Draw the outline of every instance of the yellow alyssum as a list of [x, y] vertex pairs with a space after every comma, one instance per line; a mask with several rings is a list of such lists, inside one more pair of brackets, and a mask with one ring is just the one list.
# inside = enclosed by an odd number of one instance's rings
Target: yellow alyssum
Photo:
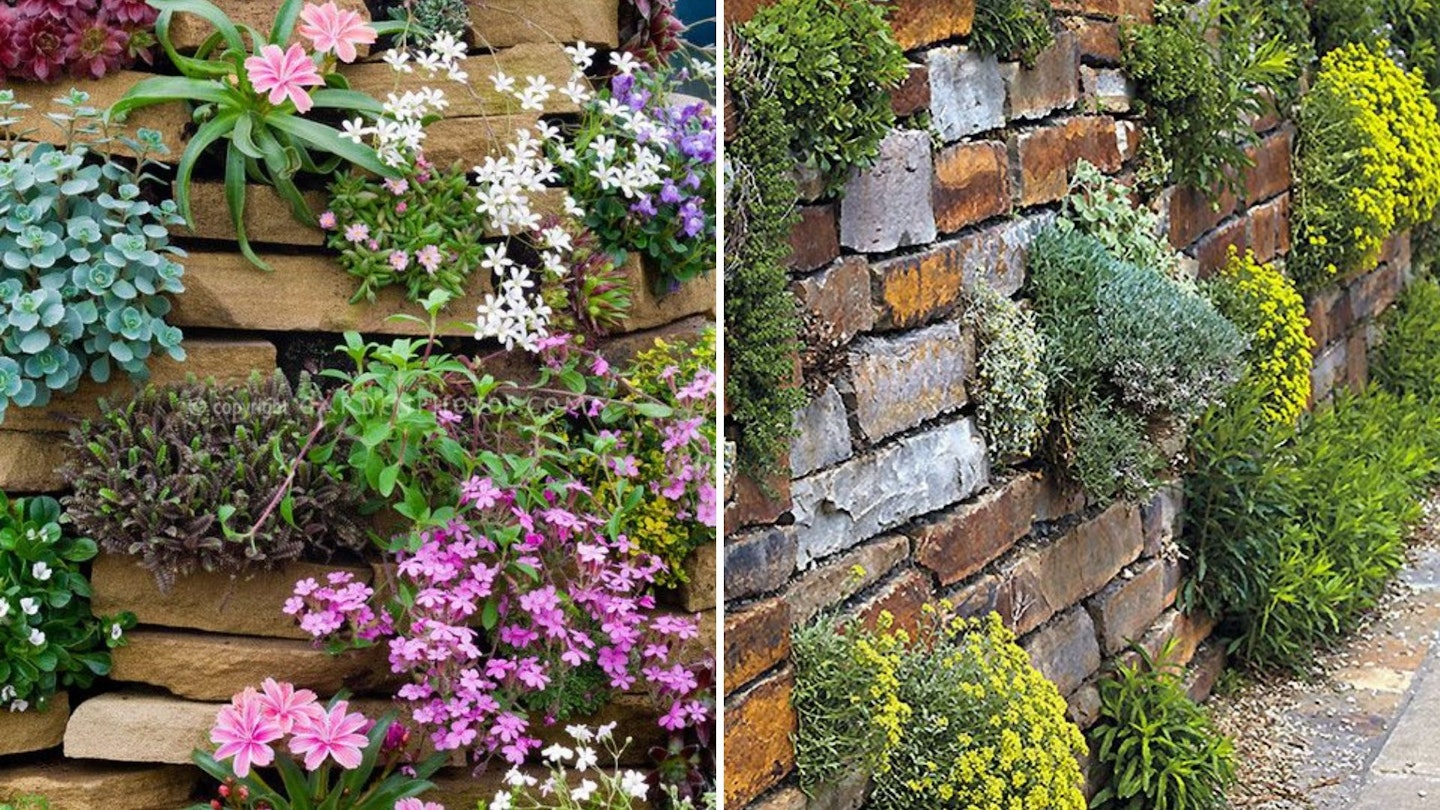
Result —
[[1250, 250], [1241, 255], [1232, 247], [1227, 262], [1210, 289], [1212, 298], [1221, 312], [1249, 336], [1251, 344], [1246, 357], [1250, 364], [1248, 375], [1266, 395], [1263, 407], [1266, 418], [1273, 424], [1293, 424], [1307, 405], [1311, 389], [1310, 373], [1314, 343], [1307, 332], [1310, 322], [1306, 314], [1305, 302], [1290, 279], [1274, 265], [1259, 263]]

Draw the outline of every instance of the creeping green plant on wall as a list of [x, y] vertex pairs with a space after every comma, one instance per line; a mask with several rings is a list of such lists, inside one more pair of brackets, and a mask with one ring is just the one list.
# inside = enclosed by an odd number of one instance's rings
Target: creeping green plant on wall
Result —
[[1037, 56], [1054, 41], [1054, 11], [1047, 0], [976, 0], [975, 15], [969, 41], [970, 46], [985, 54], [993, 54], [1003, 59], [1016, 58], [1028, 67], [1033, 67]]
[[1047, 396], [1048, 380], [1045, 369], [1045, 340], [1037, 331], [1033, 313], [985, 284], [979, 284], [967, 297], [966, 322], [975, 332], [978, 348], [974, 387], [978, 425], [992, 461], [1001, 462], [1026, 458], [1037, 448], [1048, 422]]
[[88, 94], [76, 91], [58, 101], [61, 108], [48, 117], [65, 132], [65, 147], [24, 142], [23, 115], [29, 107], [15, 101], [13, 91], [0, 89], [0, 419], [8, 405], [39, 406], [48, 403], [53, 392], [73, 392], [85, 376], [104, 383], [118, 370], [143, 381], [150, 357], [161, 354], [182, 361], [181, 331], [164, 320], [172, 305], [165, 295], [183, 292], [181, 250], [170, 245], [167, 227], [179, 222], [173, 202], [153, 203], [144, 198], [144, 187], [154, 182], [152, 157], [166, 153], [158, 133], [146, 129], [123, 141], [139, 157], [134, 165], [93, 157], [92, 148], [106, 139], [97, 110], [88, 106]]
[[[829, 194], [842, 189], [852, 169], [868, 167], [878, 155], [878, 145], [894, 124], [889, 92], [907, 77], [906, 61], [885, 18], [886, 6], [866, 0], [780, 0], [760, 7], [750, 21], [738, 27], [737, 35], [770, 72], [770, 92], [775, 96], [789, 125], [789, 148], [794, 159], [819, 171]], [[785, 162], [767, 166], [767, 171], [783, 171]]]

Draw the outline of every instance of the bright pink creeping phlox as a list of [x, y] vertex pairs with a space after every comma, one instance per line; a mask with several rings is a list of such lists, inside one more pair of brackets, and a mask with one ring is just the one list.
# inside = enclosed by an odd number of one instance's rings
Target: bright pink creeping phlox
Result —
[[349, 704], [345, 701], [337, 701], [328, 713], [322, 712], [318, 717], [297, 725], [289, 746], [292, 753], [303, 755], [305, 768], [310, 771], [316, 771], [328, 756], [347, 769], [355, 769], [361, 764], [363, 750], [369, 740], [361, 731], [369, 722], [364, 715], [357, 713], [348, 713]]
[[301, 24], [298, 28], [298, 33], [309, 40], [316, 51], [335, 54], [341, 61], [347, 63], [353, 62], [358, 58], [357, 45], [371, 45], [377, 40], [377, 33], [371, 26], [367, 25], [357, 12], [340, 9], [333, 1], [321, 5], [307, 4], [300, 13]]
[[314, 103], [304, 88], [308, 86], [323, 86], [324, 82], [311, 59], [299, 45], [293, 44], [283, 53], [278, 45], [265, 45], [259, 55], [246, 58], [244, 65], [252, 85], [257, 93], [268, 93], [268, 101], [273, 105], [279, 105], [288, 97], [300, 113], [308, 112]]
[[265, 716], [261, 701], [253, 689], [248, 689], [235, 697], [232, 704], [221, 709], [211, 732], [211, 740], [219, 746], [214, 757], [219, 760], [234, 758], [233, 769], [236, 775], [244, 779], [249, 773], [252, 766], [267, 766], [274, 760], [274, 751], [270, 744], [284, 736], [281, 725]]

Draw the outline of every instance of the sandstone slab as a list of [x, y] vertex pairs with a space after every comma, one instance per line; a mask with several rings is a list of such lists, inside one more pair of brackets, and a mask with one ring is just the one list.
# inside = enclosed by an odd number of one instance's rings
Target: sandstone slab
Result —
[[63, 480], [56, 470], [65, 463], [64, 443], [67, 437], [62, 433], [31, 433], [0, 429], [0, 490], [10, 494], [33, 493], [54, 493], [65, 487]]
[[1082, 608], [1075, 608], [1044, 628], [1023, 639], [1020, 644], [1030, 656], [1032, 663], [1046, 678], [1054, 683], [1062, 695], [1068, 696], [1075, 692], [1088, 677], [1100, 668], [1101, 658], [1093, 624], [1088, 613]]
[[1036, 502], [1041, 484], [1037, 473], [1025, 473], [982, 495], [972, 502], [960, 505], [924, 522], [910, 531], [915, 543], [915, 558], [918, 563], [936, 573], [943, 586], [960, 582], [1006, 552], [1020, 539], [1029, 533], [1034, 519]]
[[1048, 48], [1038, 54], [1033, 67], [1026, 67], [1017, 62], [1008, 62], [1001, 66], [1006, 92], [1006, 112], [1009, 119], [1038, 119], [1056, 110], [1071, 107], [1079, 100], [1079, 74], [1080, 52], [1078, 38], [1070, 31], [1060, 31]]
[[[512, 94], [496, 91], [492, 79], [501, 73], [518, 78], [522, 87], [529, 76], [540, 77], [554, 87], [563, 87], [572, 76], [573, 64], [561, 44], [543, 37], [490, 54], [469, 57], [462, 62], [462, 69], [469, 74], [469, 90], [457, 90], [446, 78], [433, 79], [420, 70], [408, 74], [398, 72], [385, 62], [364, 62], [347, 66], [341, 69], [353, 88], [381, 99], [392, 93], [397, 95], [431, 86], [447, 89], [446, 99], [451, 103], [444, 113], [447, 120], [522, 114], [520, 103]], [[553, 93], [546, 104], [546, 113], [573, 113], [580, 109], [564, 95]], [[566, 8], [572, 4], [547, 4]]]
[[899, 247], [929, 243], [936, 237], [936, 225], [931, 203], [933, 172], [930, 137], [927, 132], [910, 130], [892, 130], [879, 145], [879, 156], [875, 165], [854, 175], [848, 183], [840, 208], [840, 238], [842, 245], [856, 251], [872, 253], [888, 252]]
[[969, 400], [966, 383], [975, 366], [974, 338], [955, 321], [948, 321], [896, 336], [863, 337], [853, 345], [850, 354], [850, 384], [856, 402], [856, 421], [864, 438], [874, 442], [961, 407]]
[[[284, 0], [214, 0], [234, 23], [251, 26], [263, 36], [269, 36]], [[198, 16], [186, 13], [175, 14], [170, 30], [171, 41], [181, 52], [193, 52], [208, 37], [215, 32], [213, 25]], [[364, 0], [338, 0], [337, 4], [341, 9], [358, 13], [367, 23], [371, 18]], [[297, 41], [297, 37], [292, 36], [291, 41]]]
[[45, 796], [52, 810], [155, 810], [183, 807], [189, 803], [192, 791], [202, 775], [193, 767], [169, 766], [139, 766], [92, 762], [63, 761], [56, 763], [38, 764], [6, 768], [0, 775], [0, 802], [27, 796]]
[[[169, 152], [164, 162], [176, 162], [188, 142], [187, 127], [190, 123], [190, 116], [182, 103], [168, 103], [132, 112], [125, 122], [130, 132], [145, 127], [160, 132]], [[64, 130], [39, 116], [56, 110], [53, 99], [64, 95], [69, 86], [16, 82], [4, 88], [14, 92], [16, 101], [31, 105], [32, 109], [27, 115], [33, 117], [37, 129], [29, 137], [62, 146], [66, 139]], [[88, 105], [102, 111], [107, 110], [138, 82], [152, 75], [136, 71], [121, 70], [97, 80], [88, 80], [79, 87], [89, 95]], [[99, 149], [119, 155], [133, 156], [133, 152], [116, 140]]]
[[468, 0], [470, 11], [470, 32], [472, 40], [487, 48], [501, 48], [526, 43], [574, 42], [583, 41], [592, 45], [615, 47], [619, 40], [618, 4], [611, 0], [569, 0], [560, 3], [543, 0]]
[[838, 605], [889, 576], [891, 571], [901, 564], [909, 553], [909, 542], [904, 536], [883, 536], [860, 546], [804, 574], [791, 585], [785, 597], [790, 606], [792, 621], [799, 624], [809, 621], [822, 610]]
[[[69, 694], [62, 692], [50, 698], [49, 705], [44, 711], [32, 708], [23, 712], [0, 711], [0, 756], [34, 752], [54, 748], [62, 743], [70, 712]], [[0, 799], [6, 786], [4, 776], [0, 774]]]
[[92, 608], [98, 616], [125, 611], [134, 612], [140, 624], [251, 636], [309, 640], [310, 636], [299, 629], [294, 619], [282, 613], [284, 603], [291, 595], [296, 581], [312, 577], [323, 582], [326, 575], [335, 570], [349, 571], [359, 581], [370, 582], [374, 574], [371, 568], [344, 568], [308, 563], [292, 563], [277, 571], [259, 573], [249, 578], [233, 578], [223, 574], [201, 573], [178, 579], [168, 593], [160, 593], [151, 573], [137, 565], [131, 557], [103, 553], [95, 561], [92, 576], [93, 593]]
[[930, 78], [932, 123], [940, 136], [947, 143], [978, 133], [1000, 128], [1005, 125], [1005, 84], [999, 63], [994, 56], [983, 56], [966, 48], [952, 46], [933, 49], [927, 55]]
[[209, 732], [223, 703], [195, 702], [150, 695], [107, 693], [87, 700], [74, 710], [64, 736], [64, 750], [66, 758], [189, 765], [194, 750], [208, 745]]
[[942, 150], [935, 158], [935, 184], [933, 194], [938, 229], [944, 233], [952, 233], [991, 217], [1009, 213], [1011, 204], [1008, 159], [1003, 142], [964, 143]]
[[1127, 565], [1137, 559], [1144, 547], [1138, 509], [1118, 502], [1092, 520], [1082, 523], [1045, 546], [1025, 553], [1009, 572], [1013, 591], [1012, 602], [1018, 614], [1017, 632], [1024, 633], [1040, 625], [1050, 617], [1103, 588]]
[[794, 753], [790, 738], [797, 728], [797, 718], [790, 699], [794, 686], [794, 671], [786, 670], [763, 681], [741, 696], [732, 698], [725, 707], [725, 745], [726, 755], [724, 789], [725, 806], [743, 807], [766, 790], [780, 781], [794, 767]]

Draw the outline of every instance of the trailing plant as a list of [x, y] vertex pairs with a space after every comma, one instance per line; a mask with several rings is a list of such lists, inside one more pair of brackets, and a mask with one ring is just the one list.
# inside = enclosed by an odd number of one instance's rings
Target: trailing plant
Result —
[[1126, 24], [1122, 29], [1122, 66], [1136, 83], [1137, 107], [1145, 119], [1147, 136], [1142, 147], [1143, 157], [1154, 165], [1162, 154], [1170, 164], [1173, 181], [1201, 190], [1216, 203], [1223, 192], [1243, 193], [1242, 171], [1253, 163], [1244, 150], [1258, 139], [1249, 119], [1265, 111], [1271, 97], [1282, 94], [1297, 72], [1294, 56], [1279, 36], [1261, 37], [1258, 12], [1243, 12], [1235, 5], [1216, 1], [1200, 7], [1181, 0], [1164, 0], [1156, 4], [1154, 24]]
[[[108, 112], [119, 119], [132, 111], [160, 104], [189, 103], [204, 120], [179, 159], [174, 187], [181, 217], [194, 228], [189, 189], [198, 162], [212, 145], [224, 141], [225, 198], [242, 255], [258, 267], [269, 269], [251, 248], [244, 222], [247, 182], [258, 181], [274, 187], [298, 221], [313, 224], [317, 221], [297, 185], [297, 174], [325, 178], [345, 163], [387, 178], [399, 177], [395, 160], [386, 160], [369, 146], [346, 138], [335, 128], [305, 116], [313, 109], [350, 111], [378, 120], [393, 112], [365, 93], [350, 90], [335, 65], [356, 60], [359, 46], [375, 42], [379, 34], [401, 31], [402, 23], [366, 23], [357, 12], [340, 10], [332, 0], [320, 6], [285, 0], [270, 31], [264, 34], [230, 20], [223, 10], [207, 0], [151, 0], [160, 13], [155, 25], [160, 44], [181, 76], [154, 76], [134, 84]], [[208, 22], [216, 30], [193, 56], [180, 55], [169, 34], [175, 13], [187, 13]], [[418, 129], [425, 111], [414, 110], [419, 116], [391, 123], [394, 129]], [[291, 41], [297, 34], [311, 45], [311, 50]]]
[[1051, 407], [1055, 422], [1049, 438], [1050, 459], [1095, 498], [1132, 497], [1144, 493], [1163, 464], [1160, 446], [1165, 435], [1183, 435], [1192, 420], [1221, 397], [1238, 376], [1245, 339], [1203, 296], [1159, 272], [1117, 260], [1101, 242], [1066, 227], [1051, 227], [1039, 234], [1030, 249], [1028, 282], [1040, 332], [1046, 338]]
[[1303, 290], [1321, 286], [1337, 273], [1344, 274], [1372, 267], [1388, 234], [1429, 220], [1440, 200], [1440, 124], [1419, 72], [1406, 73], [1378, 49], [1354, 43], [1340, 47], [1323, 56], [1312, 90], [1304, 97], [1300, 113], [1292, 223], [1296, 248], [1289, 267]]
[[53, 82], [66, 75], [76, 78], [99, 78], [132, 64], [139, 58], [149, 64], [154, 43], [153, 27], [157, 13], [145, 0], [23, 0], [18, 4], [0, 5], [0, 85], [7, 80]]
[[345, 483], [331, 456], [338, 451], [324, 433], [312, 386], [304, 378], [296, 392], [277, 371], [266, 379], [256, 374], [245, 384], [221, 385], [194, 383], [167, 389], [147, 388], [126, 403], [102, 403], [101, 415], [71, 432], [72, 456], [61, 472], [74, 493], [65, 499], [68, 520], [108, 552], [135, 556], [165, 590], [179, 577], [198, 571], [237, 572], [252, 568], [271, 568], [309, 554], [328, 554], [341, 548], [360, 548], [365, 542], [359, 518], [362, 502], [359, 492]]
[[791, 702], [799, 720], [794, 741], [796, 764], [802, 785], [808, 791], [836, 781], [857, 770], [877, 774], [885, 769], [891, 752], [901, 743], [903, 730], [910, 719], [911, 708], [901, 701], [898, 676], [907, 648], [899, 634], [875, 635], [854, 619], [837, 623], [833, 616], [824, 616], [793, 629], [791, 640], [796, 677]]
[[1146, 206], [1132, 202], [1133, 190], [1102, 172], [1094, 164], [1082, 159], [1075, 166], [1068, 194], [1062, 201], [1062, 217], [1055, 222], [1062, 230], [1077, 231], [1098, 241], [1116, 258], [1139, 267], [1154, 269], [1175, 280], [1188, 285], [1191, 281], [1182, 270], [1179, 253], [1170, 246], [1159, 214]]
[[1033, 67], [1039, 54], [1054, 42], [1054, 12], [1049, 3], [1035, 0], [978, 0], [975, 6], [974, 19], [969, 41], [971, 47], [984, 54], [992, 54], [1005, 59], [1018, 59], [1027, 67]]
[[1310, 376], [1314, 343], [1307, 333], [1309, 325], [1305, 303], [1292, 282], [1274, 265], [1258, 263], [1250, 250], [1242, 256], [1232, 247], [1226, 264], [1205, 290], [1221, 313], [1244, 331], [1249, 340], [1247, 374], [1266, 395], [1262, 411], [1271, 422], [1292, 425], [1308, 404], [1311, 391]]
[[895, 123], [888, 93], [907, 77], [906, 61], [885, 18], [885, 6], [861, 0], [784, 0], [759, 7], [752, 19], [737, 28], [737, 35], [768, 75], [769, 92], [774, 95], [788, 128], [789, 159], [767, 166], [765, 171], [775, 171], [795, 161], [818, 170], [828, 195], [841, 191], [853, 169], [869, 167], [877, 157], [879, 144]]
[[1045, 368], [1046, 342], [1037, 330], [1034, 314], [983, 283], [968, 293], [965, 318], [967, 326], [974, 330], [978, 346], [974, 388], [977, 421], [992, 461], [997, 463], [1026, 458], [1037, 448], [1049, 421], [1047, 406], [1048, 379]]
[[111, 617], [93, 617], [90, 608], [91, 587], [81, 568], [98, 553], [93, 540], [68, 534], [62, 530], [60, 505], [52, 498], [8, 499], [0, 492], [0, 652], [0, 709], [14, 712], [45, 711], [54, 693], [67, 688], [88, 688], [97, 676], [107, 676], [112, 665], [109, 650], [125, 644], [124, 631], [135, 626], [134, 614], [124, 613]]
[[1111, 769], [1111, 779], [1092, 800], [1091, 806], [1100, 810], [1119, 807], [1128, 810], [1218, 810], [1229, 806], [1224, 790], [1236, 780], [1233, 742], [1217, 730], [1204, 709], [1187, 695], [1178, 668], [1169, 662], [1176, 642], [1172, 639], [1157, 659], [1137, 645], [1132, 646], [1140, 661], [1132, 663], [1120, 662], [1114, 674], [1100, 680], [1100, 717], [1089, 735], [1097, 761]]
[[[491, 810], [630, 810], [650, 795], [650, 785], [644, 773], [621, 766], [621, 759], [629, 740], [616, 740], [614, 722], [594, 728], [583, 725], [567, 725], [566, 732], [571, 744], [554, 743], [542, 752], [548, 773], [544, 780], [514, 766], [504, 777], [506, 787], [498, 791], [490, 802], [481, 804]], [[599, 761], [602, 755], [607, 761], [603, 767]]]
[[404, 23], [403, 31], [396, 37], [396, 47], [404, 49], [423, 44], [417, 41], [422, 35], [446, 34], [458, 41], [465, 41], [470, 27], [469, 5], [463, 0], [384, 0], [382, 5], [391, 19]]
[[23, 142], [29, 131], [18, 128], [28, 106], [15, 101], [13, 90], [0, 90], [0, 420], [8, 405], [39, 406], [48, 403], [53, 392], [73, 392], [85, 376], [105, 383], [117, 369], [141, 381], [148, 376], [147, 362], [159, 352], [183, 361], [182, 332], [165, 321], [171, 305], [165, 294], [182, 292], [183, 267], [174, 260], [184, 252], [169, 245], [167, 227], [178, 222], [173, 202], [151, 203], [143, 197], [143, 187], [153, 181], [154, 157], [167, 153], [158, 133], [147, 129], [120, 140], [137, 155], [134, 165], [93, 157], [92, 150], [109, 140], [86, 93], [72, 91], [49, 118], [64, 131], [65, 146]]
[[1373, 351], [1370, 373], [1375, 381], [1386, 390], [1398, 396], [1412, 395], [1426, 405], [1440, 405], [1440, 283], [1432, 278], [1421, 278], [1407, 287], [1395, 305], [1388, 310], [1383, 318], [1384, 340]]
[[787, 263], [797, 192], [791, 175], [774, 167], [787, 165], [790, 128], [780, 101], [775, 97], [761, 63], [743, 48], [729, 61], [731, 94], [740, 124], [734, 141], [726, 149], [732, 175], [727, 188], [726, 276], [725, 339], [729, 370], [726, 383], [732, 418], [737, 429], [736, 468], [746, 473], [763, 475], [776, 469], [793, 432], [793, 412], [804, 404], [804, 392], [791, 385], [794, 356], [799, 352], [799, 314], [789, 290]]
[[[257, 689], [249, 686], [218, 711], [210, 736], [215, 751], [195, 750], [193, 762], [220, 783], [217, 800], [194, 805], [189, 809], [226, 808], [233, 810], [264, 810], [268, 808], [342, 808], [346, 810], [444, 810], [438, 804], [423, 804], [416, 798], [435, 786], [429, 779], [444, 765], [444, 755], [434, 753], [417, 762], [409, 733], [390, 712], [376, 721], [352, 709], [348, 700], [339, 695], [322, 706], [314, 692], [269, 678]], [[280, 779], [272, 785], [256, 768], [274, 767]]]

